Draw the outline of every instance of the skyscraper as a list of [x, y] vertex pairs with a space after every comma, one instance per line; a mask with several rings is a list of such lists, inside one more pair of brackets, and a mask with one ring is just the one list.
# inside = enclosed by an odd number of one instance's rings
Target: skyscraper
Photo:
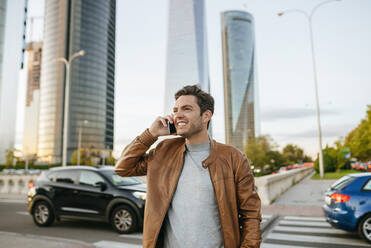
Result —
[[185, 85], [194, 84], [198, 83], [203, 90], [209, 93], [209, 82], [208, 59], [206, 27], [205, 6], [204, 0], [170, 0], [168, 28], [167, 58], [165, 92], [165, 103], [164, 110], [166, 114], [171, 113], [175, 102], [174, 97], [174, 93]]
[[68, 60], [71, 55], [81, 50], [85, 50], [85, 55], [74, 60], [71, 64], [68, 124], [67, 158], [69, 162], [73, 151], [77, 149], [79, 128], [88, 120], [88, 125], [83, 126], [83, 131], [81, 140], [83, 148], [113, 149], [114, 117], [114, 84], [115, 62], [115, 36], [116, 0], [97, 0], [93, 1], [83, 0], [49, 0], [45, 2], [44, 37], [40, 92], [40, 108], [38, 154], [40, 160], [55, 163], [61, 162], [62, 150], [64, 98], [65, 80], [65, 65], [55, 61], [62, 56]]
[[247, 12], [241, 11], [226, 11], [221, 14], [222, 28], [223, 64], [224, 82], [225, 118], [225, 127], [226, 143], [233, 145], [243, 151], [246, 145], [248, 140], [255, 137], [256, 129], [256, 115], [258, 114], [257, 107], [257, 90], [255, 68], [255, 50], [254, 21], [253, 16]]
[[25, 46], [25, 31], [27, 7], [27, 0], [20, 1], [4, 0], [0, 0], [0, 138], [0, 163], [4, 163], [6, 150], [13, 150], [15, 141], [15, 135], [17, 100], [18, 76], [23, 64], [23, 53]]
[[24, 121], [23, 144], [23, 155], [36, 155], [37, 153], [38, 130], [39, 116], [40, 89], [41, 57], [42, 59], [42, 42], [31, 42], [27, 44], [26, 49], [28, 53], [27, 74], [27, 84], [26, 95], [25, 110]]

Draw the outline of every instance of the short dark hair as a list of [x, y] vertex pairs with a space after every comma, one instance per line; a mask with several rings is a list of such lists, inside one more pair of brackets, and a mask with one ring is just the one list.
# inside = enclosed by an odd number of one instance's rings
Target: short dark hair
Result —
[[[197, 102], [200, 108], [200, 115], [202, 115], [206, 110], [210, 110], [213, 115], [214, 111], [214, 98], [208, 93], [204, 91], [197, 84], [195, 85], [188, 85], [177, 91], [174, 96], [176, 101], [180, 96], [187, 95], [192, 95], [196, 97], [197, 98]], [[209, 126], [209, 121], [207, 126], [208, 128]]]

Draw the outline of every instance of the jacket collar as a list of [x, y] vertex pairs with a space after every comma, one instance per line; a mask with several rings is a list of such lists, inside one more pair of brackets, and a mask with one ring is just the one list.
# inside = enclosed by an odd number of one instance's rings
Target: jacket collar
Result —
[[[202, 162], [202, 167], [206, 169], [210, 164], [214, 162], [217, 156], [217, 142], [214, 140], [210, 138], [209, 137], [210, 143], [210, 155], [203, 161]], [[180, 150], [183, 154], [186, 150], [186, 142], [184, 138], [182, 140], [184, 145], [180, 146]]]

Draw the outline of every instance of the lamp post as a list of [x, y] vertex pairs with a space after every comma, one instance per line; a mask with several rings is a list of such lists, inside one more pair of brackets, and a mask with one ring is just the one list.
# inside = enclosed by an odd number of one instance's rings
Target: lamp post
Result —
[[313, 43], [312, 17], [315, 12], [320, 6], [333, 2], [338, 1], [342, 1], [340, 0], [327, 0], [329, 1], [322, 2], [315, 6], [309, 14], [306, 12], [302, 10], [298, 9], [294, 9], [288, 10], [278, 13], [278, 16], [283, 16], [284, 14], [296, 12], [296, 13], [300, 13], [302, 14], [307, 18], [309, 27], [310, 41], [312, 54], [312, 58], [314, 79], [315, 97], [316, 102], [317, 124], [318, 131], [319, 147], [319, 161], [320, 177], [323, 178], [324, 174], [323, 156], [322, 151], [322, 136], [320, 120], [320, 110], [318, 93], [317, 72], [315, 56], [315, 51]]
[[56, 61], [60, 61], [64, 63], [66, 67], [66, 80], [65, 87], [64, 108], [64, 112], [63, 117], [64, 121], [63, 126], [63, 140], [62, 161], [62, 166], [66, 166], [67, 162], [67, 142], [68, 122], [69, 102], [70, 79], [70, 66], [73, 60], [76, 58], [85, 54], [85, 50], [79, 50], [81, 51], [75, 53], [71, 56], [69, 60], [68, 60], [64, 58], [60, 58]]
[[82, 131], [83, 125], [89, 124], [88, 123], [88, 121], [86, 120], [84, 120], [82, 125], [80, 125], [78, 133], [78, 143], [77, 158], [77, 165], [80, 165], [80, 157], [81, 143]]

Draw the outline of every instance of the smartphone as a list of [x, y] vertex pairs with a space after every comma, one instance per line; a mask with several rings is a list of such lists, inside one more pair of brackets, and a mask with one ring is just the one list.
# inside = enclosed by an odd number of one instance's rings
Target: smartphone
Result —
[[175, 124], [174, 123], [170, 123], [168, 119], [167, 122], [168, 130], [169, 134], [175, 134], [176, 132]]

